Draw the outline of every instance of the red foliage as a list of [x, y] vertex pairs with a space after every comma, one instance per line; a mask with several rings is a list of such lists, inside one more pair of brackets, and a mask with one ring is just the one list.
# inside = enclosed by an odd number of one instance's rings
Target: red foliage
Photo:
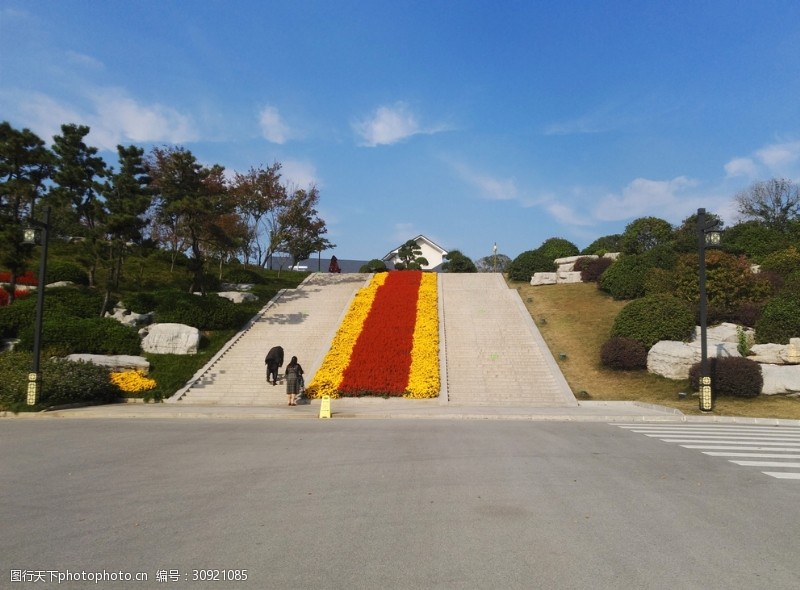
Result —
[[411, 362], [411, 356], [416, 319], [416, 312], [422, 273], [415, 271], [391, 272], [385, 282], [377, 291], [372, 306], [352, 352], [349, 365], [345, 371], [339, 389], [342, 395], [358, 395], [366, 392], [398, 396], [403, 394], [407, 388]]
[[[34, 286], [38, 284], [38, 280], [31, 271], [27, 271], [21, 275], [18, 275], [17, 278], [16, 283], [20, 285], [25, 285]], [[0, 273], [0, 283], [9, 283], [11, 279], [11, 272], [5, 271]]]

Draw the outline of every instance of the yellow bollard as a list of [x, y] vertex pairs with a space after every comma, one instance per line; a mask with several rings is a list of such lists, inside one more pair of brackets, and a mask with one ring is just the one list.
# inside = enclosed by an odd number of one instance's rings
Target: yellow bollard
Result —
[[330, 396], [326, 395], [321, 398], [319, 418], [331, 418], [331, 400]]

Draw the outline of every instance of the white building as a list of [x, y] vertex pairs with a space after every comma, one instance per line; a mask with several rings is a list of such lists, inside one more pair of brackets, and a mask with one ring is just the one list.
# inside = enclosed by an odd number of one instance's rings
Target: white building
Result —
[[[425, 270], [433, 270], [440, 266], [444, 260], [444, 257], [448, 252], [424, 235], [420, 235], [412, 239], [421, 251], [423, 257], [427, 260], [429, 264], [422, 267]], [[400, 262], [398, 252], [401, 246], [386, 254], [382, 259], [386, 264], [388, 268], [392, 268], [395, 264]]]

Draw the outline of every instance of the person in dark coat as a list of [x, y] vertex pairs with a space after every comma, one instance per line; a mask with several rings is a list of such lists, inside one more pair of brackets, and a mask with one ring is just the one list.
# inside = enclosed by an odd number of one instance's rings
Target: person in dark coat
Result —
[[273, 386], [277, 384], [278, 369], [283, 365], [284, 357], [284, 349], [280, 346], [275, 346], [269, 350], [265, 358], [265, 364], [267, 368], [267, 380], [268, 382], [272, 381]]
[[341, 271], [338, 261], [335, 255], [331, 257], [331, 260], [329, 266], [329, 273], [340, 273]]
[[300, 392], [301, 383], [302, 383], [303, 370], [296, 356], [293, 356], [285, 371], [286, 383], [286, 392], [289, 397], [288, 405], [293, 406], [297, 405], [296, 402], [296, 397]]

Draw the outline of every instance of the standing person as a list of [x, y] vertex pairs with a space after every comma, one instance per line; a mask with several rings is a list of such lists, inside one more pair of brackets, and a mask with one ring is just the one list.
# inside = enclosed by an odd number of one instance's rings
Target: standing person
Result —
[[273, 386], [277, 385], [278, 368], [283, 365], [284, 357], [284, 349], [280, 346], [272, 347], [267, 354], [264, 361], [267, 368], [267, 382], [272, 381]]
[[334, 255], [331, 259], [329, 266], [329, 273], [340, 273], [341, 271], [336, 256]]
[[289, 397], [288, 405], [293, 406], [297, 405], [296, 402], [296, 397], [300, 391], [300, 380], [303, 374], [303, 370], [301, 366], [298, 362], [297, 357], [293, 356], [285, 371], [286, 383], [286, 392]]

